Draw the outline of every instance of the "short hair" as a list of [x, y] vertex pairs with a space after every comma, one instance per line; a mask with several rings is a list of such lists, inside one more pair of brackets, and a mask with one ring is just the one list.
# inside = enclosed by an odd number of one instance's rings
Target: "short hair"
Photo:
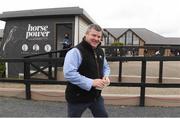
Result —
[[99, 25], [95, 24], [90, 24], [87, 29], [86, 32], [86, 34], [90, 32], [91, 29], [93, 29], [99, 32], [103, 32], [101, 27]]

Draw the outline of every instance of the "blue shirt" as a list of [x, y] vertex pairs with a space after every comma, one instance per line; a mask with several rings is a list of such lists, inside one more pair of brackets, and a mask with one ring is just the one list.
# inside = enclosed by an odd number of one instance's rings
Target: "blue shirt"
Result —
[[[64, 78], [71, 83], [76, 85], [85, 90], [89, 91], [91, 88], [93, 84], [93, 79], [91, 78], [86, 77], [82, 75], [78, 72], [78, 69], [82, 61], [82, 58], [80, 52], [77, 48], [74, 48], [72, 49], [66, 54], [63, 68], [64, 74]], [[110, 69], [108, 64], [106, 58], [104, 58], [103, 71], [103, 76], [109, 76], [110, 74]]]

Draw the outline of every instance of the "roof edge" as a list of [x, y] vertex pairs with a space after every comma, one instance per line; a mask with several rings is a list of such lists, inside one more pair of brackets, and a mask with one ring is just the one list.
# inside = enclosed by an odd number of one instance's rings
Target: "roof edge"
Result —
[[[83, 15], [84, 11], [82, 8], [76, 7], [63, 7], [61, 8], [55, 8], [39, 9], [26, 10], [14, 11], [10, 11], [4, 12], [1, 14], [0, 15], [0, 20], [6, 21], [6, 20], [15, 18], [19, 18], [34, 17], [50, 16], [70, 15]], [[86, 17], [89, 18], [89, 16]], [[84, 15], [86, 15], [85, 13]]]

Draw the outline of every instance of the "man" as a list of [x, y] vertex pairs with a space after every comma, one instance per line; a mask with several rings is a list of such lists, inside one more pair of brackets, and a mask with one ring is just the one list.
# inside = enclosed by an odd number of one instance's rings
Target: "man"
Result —
[[72, 42], [70, 38], [69, 39], [69, 35], [70, 34], [66, 33], [64, 35], [63, 45], [63, 49], [70, 48], [72, 44]]
[[65, 57], [66, 54], [70, 49], [72, 45], [72, 41], [69, 37], [69, 34], [67, 33], [64, 34], [63, 45], [63, 49], [65, 50], [62, 50], [61, 54], [60, 52], [60, 57]]
[[104, 87], [110, 83], [110, 81], [108, 77], [110, 73], [110, 69], [108, 64], [105, 58], [103, 50], [98, 46], [101, 44], [102, 34], [102, 29], [99, 25], [93, 24], [91, 24], [87, 29], [85, 36], [80, 44], [79, 44], [74, 48], [69, 51], [66, 55], [64, 65], [64, 76], [67, 81], [69, 81], [65, 92], [67, 103], [68, 101], [68, 117], [80, 117], [84, 111], [88, 108], [90, 109], [94, 117], [108, 117], [108, 115], [105, 109], [104, 105], [104, 101], [101, 95], [101, 91]]

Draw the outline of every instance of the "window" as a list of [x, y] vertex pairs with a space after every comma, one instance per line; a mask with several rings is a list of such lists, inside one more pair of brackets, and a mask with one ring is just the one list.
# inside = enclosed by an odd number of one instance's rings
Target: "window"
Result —
[[119, 42], [123, 42], [121, 43], [125, 44], [125, 35], [123, 35], [123, 36], [119, 38]]
[[132, 45], [132, 32], [130, 31], [129, 30], [126, 34], [126, 45]]
[[135, 35], [133, 35], [133, 45], [139, 45], [139, 38]]
[[112, 44], [114, 42], [114, 38], [113, 37], [109, 35], [109, 44]]

